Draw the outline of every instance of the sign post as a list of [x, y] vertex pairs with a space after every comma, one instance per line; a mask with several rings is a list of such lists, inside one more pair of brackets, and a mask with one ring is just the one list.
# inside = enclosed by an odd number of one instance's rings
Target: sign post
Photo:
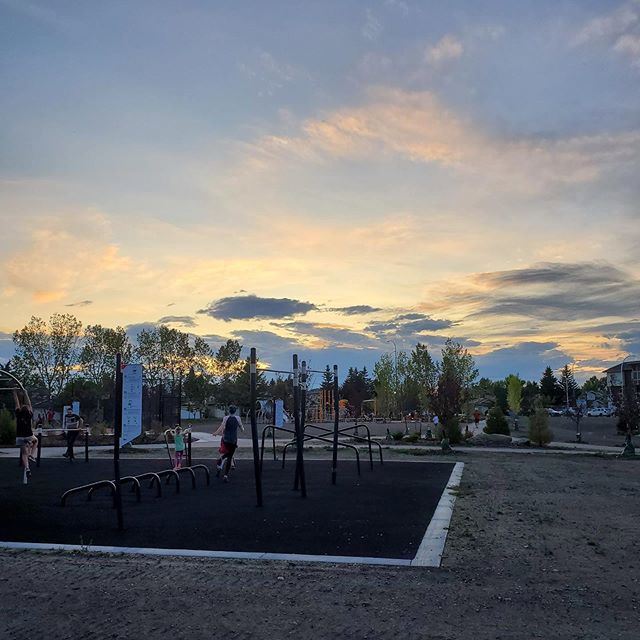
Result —
[[128, 364], [122, 370], [122, 431], [120, 439], [120, 448], [142, 434], [142, 397], [143, 375], [143, 366], [140, 364]]

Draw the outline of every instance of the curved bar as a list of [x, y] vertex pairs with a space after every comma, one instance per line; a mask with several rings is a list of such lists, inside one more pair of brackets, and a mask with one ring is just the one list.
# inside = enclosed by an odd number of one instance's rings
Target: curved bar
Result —
[[126, 477], [121, 477], [120, 482], [121, 486], [127, 482], [132, 482], [132, 490], [135, 490], [137, 502], [141, 502], [141, 496], [140, 485], [139, 481], [136, 477], [132, 476], [124, 476]]
[[380, 464], [384, 464], [383, 457], [383, 452], [381, 444], [377, 441], [371, 440], [371, 436], [369, 427], [365, 424], [356, 424], [355, 427], [364, 427], [367, 431], [369, 443], [369, 447], [372, 444], [377, 446], [379, 450]]
[[176, 493], [180, 493], [180, 479], [178, 473], [172, 469], [156, 472], [159, 477], [167, 476], [167, 485], [171, 477], [175, 477], [176, 481]]
[[109, 486], [112, 492], [112, 496], [115, 496], [116, 488], [114, 482], [109, 480], [100, 481], [77, 487], [68, 490], [62, 495], [61, 500], [61, 506], [64, 507], [66, 502], [67, 497], [75, 493], [78, 493], [85, 490], [89, 490], [89, 494], [88, 499], [90, 500], [91, 493], [96, 489], [105, 486]]
[[[368, 446], [370, 465], [371, 470], [373, 470], [373, 458], [371, 445], [374, 444], [379, 448], [380, 463], [383, 464], [382, 446], [377, 442], [371, 440], [370, 431], [367, 425], [363, 424], [355, 424], [355, 425], [343, 428], [339, 430], [338, 434], [345, 434], [360, 427], [364, 427], [367, 431], [368, 436], [367, 438], [353, 434], [351, 434], [352, 438], [358, 441], [366, 442]], [[330, 434], [334, 433], [332, 431], [314, 424], [307, 424], [304, 428], [311, 427], [317, 429], [324, 433]]]
[[211, 485], [210, 484], [210, 472], [207, 466], [203, 464], [197, 464], [195, 465], [191, 465], [191, 470], [192, 468], [195, 472], [195, 469], [203, 469], [205, 473], [207, 486]]
[[[347, 448], [353, 449], [356, 456], [356, 461], [357, 465], [358, 475], [361, 475], [360, 458], [358, 450], [355, 446], [345, 443], [340, 443], [339, 441], [338, 445]], [[333, 444], [333, 441], [327, 438], [321, 436], [313, 435], [305, 435], [302, 442], [310, 440], [317, 440], [331, 444]], [[283, 450], [283, 469], [284, 467], [285, 458], [286, 452], [286, 448], [295, 444], [295, 441], [291, 441], [286, 444]]]
[[[264, 454], [265, 442], [266, 431], [269, 429], [275, 430], [275, 425], [269, 424], [264, 427], [262, 431], [262, 436], [260, 454], [260, 469], [262, 472], [262, 467]], [[275, 461], [276, 459], [275, 438], [274, 436], [273, 453]], [[275, 437], [275, 432], [273, 434]]]
[[135, 477], [140, 481], [148, 479], [151, 479], [151, 484], [150, 482], [149, 488], [153, 488], [154, 482], [157, 487], [157, 497], [162, 497], [162, 484], [160, 478], [157, 473], [149, 472], [139, 475]]
[[182, 467], [180, 468], [175, 470], [177, 474], [181, 473], [186, 472], [190, 473], [192, 482], [192, 489], [196, 489], [196, 479], [195, 474], [192, 468], [188, 467]]

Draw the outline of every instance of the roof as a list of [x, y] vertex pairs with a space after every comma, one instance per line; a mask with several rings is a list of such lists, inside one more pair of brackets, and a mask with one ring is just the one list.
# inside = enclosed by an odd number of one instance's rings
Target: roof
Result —
[[630, 361], [625, 361], [611, 367], [603, 371], [603, 373], [614, 373], [619, 372], [622, 365], [624, 369], [630, 369], [635, 366], [640, 365], [640, 360]]

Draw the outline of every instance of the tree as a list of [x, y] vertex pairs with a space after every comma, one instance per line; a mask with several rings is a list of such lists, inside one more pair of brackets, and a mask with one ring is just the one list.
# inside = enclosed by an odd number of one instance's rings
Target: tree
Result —
[[542, 400], [543, 399], [539, 398], [534, 402], [533, 412], [529, 419], [529, 440], [539, 446], [543, 446], [551, 442], [553, 435], [548, 425], [549, 419]]
[[600, 395], [606, 394], [607, 390], [607, 380], [606, 376], [601, 377], [599, 378], [595, 375], [586, 380], [581, 390], [585, 393], [591, 392]]
[[185, 378], [182, 387], [183, 393], [188, 404], [191, 405], [201, 411], [205, 410], [208, 398], [212, 395], [213, 386], [205, 373], [201, 372], [196, 372], [195, 367], [192, 366]]
[[486, 434], [495, 434], [510, 435], [510, 432], [507, 420], [499, 406], [494, 406], [489, 412], [484, 430]]
[[526, 381], [523, 387], [521, 409], [524, 414], [528, 415], [532, 412], [536, 398], [540, 395], [540, 388], [537, 382]]
[[411, 353], [408, 364], [408, 378], [407, 383], [409, 387], [408, 392], [410, 394], [415, 393], [420, 410], [425, 411], [429, 409], [437, 388], [438, 376], [438, 366], [429, 353], [427, 345], [418, 343]]
[[565, 365], [561, 372], [560, 387], [563, 393], [564, 398], [568, 406], [572, 401], [575, 403], [576, 390], [579, 388], [574, 378], [573, 373], [569, 365]]
[[132, 362], [133, 348], [126, 334], [125, 329], [119, 326], [114, 329], [104, 327], [100, 325], [87, 325], [84, 334], [84, 343], [80, 352], [79, 364], [84, 376], [95, 384], [101, 386], [112, 383], [116, 365], [116, 354], [121, 353], [123, 363]]
[[380, 358], [374, 365], [374, 386], [377, 402], [377, 410], [380, 415], [387, 417], [391, 415], [392, 409], [394, 404], [395, 370], [393, 359], [390, 355], [385, 353]]
[[554, 405], [561, 401], [562, 395], [562, 390], [560, 387], [551, 367], [547, 366], [540, 381], [540, 391], [542, 395], [543, 403], [547, 406]]
[[435, 395], [431, 402], [434, 410], [439, 417], [441, 422], [446, 424], [452, 422], [460, 410], [461, 396], [461, 385], [459, 377], [451, 367], [447, 367], [441, 371], [438, 381]]
[[455, 375], [460, 389], [458, 414], [463, 408], [468, 415], [469, 411], [468, 405], [471, 398], [472, 387], [478, 375], [478, 369], [476, 368], [474, 359], [461, 344], [448, 338], [445, 343], [442, 353], [442, 360], [440, 366], [441, 376], [443, 371], [448, 371], [450, 375]]
[[371, 398], [374, 391], [372, 382], [365, 367], [360, 371], [356, 368], [349, 368], [348, 373], [343, 384], [340, 389], [340, 397], [347, 400], [350, 405], [354, 408], [355, 413], [355, 417], [359, 417], [361, 413], [362, 402]]
[[510, 409], [517, 416], [519, 413], [521, 408], [522, 398], [523, 382], [517, 375], [511, 374], [506, 378], [507, 401]]
[[71, 314], [55, 314], [51, 316], [48, 322], [33, 315], [28, 324], [13, 335], [17, 359], [21, 367], [30, 371], [35, 381], [45, 389], [47, 402], [59, 395], [70, 376], [73, 367], [77, 361], [77, 349], [82, 323]]

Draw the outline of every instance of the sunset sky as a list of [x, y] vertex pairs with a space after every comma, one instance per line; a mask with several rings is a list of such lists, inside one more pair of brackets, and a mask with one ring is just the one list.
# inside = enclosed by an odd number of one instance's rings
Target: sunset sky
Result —
[[580, 379], [640, 350], [640, 1], [540, 0], [536, 2], [379, 0], [373, 1], [88, 1], [0, 0], [0, 363], [13, 353], [11, 334], [34, 316], [70, 311], [86, 324], [129, 326], [130, 333], [159, 322], [206, 337], [214, 349], [226, 338], [238, 338], [266, 361], [287, 368], [294, 351], [320, 369], [329, 364], [371, 367], [382, 354], [427, 343], [437, 354], [446, 337], [458, 338], [475, 356], [482, 376], [502, 377], [511, 372], [539, 380], [543, 367], [574, 363]]

